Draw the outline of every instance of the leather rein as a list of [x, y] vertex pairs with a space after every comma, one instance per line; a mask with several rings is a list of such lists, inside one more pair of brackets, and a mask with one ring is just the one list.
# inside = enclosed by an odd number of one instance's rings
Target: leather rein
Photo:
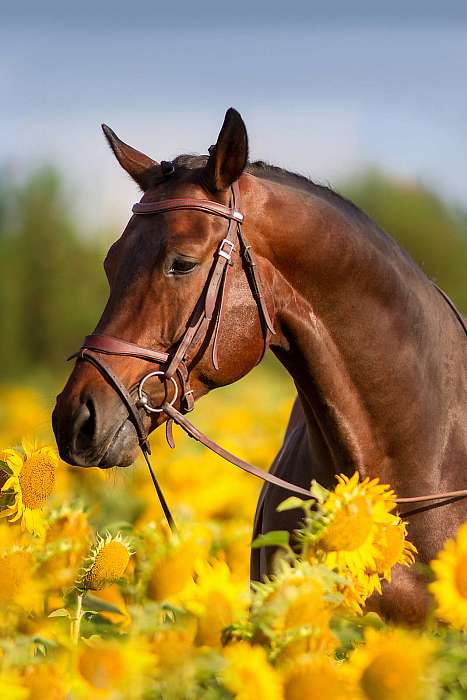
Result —
[[[314, 498], [309, 491], [267, 472], [229, 452], [196, 428], [184, 415], [194, 409], [194, 396], [191, 388], [188, 366], [201, 345], [209, 345], [212, 339], [211, 359], [215, 370], [219, 368], [217, 346], [219, 329], [222, 318], [226, 283], [229, 269], [233, 265], [232, 254], [239, 249], [248, 281], [258, 309], [264, 342], [263, 357], [267, 349], [270, 335], [275, 333], [264, 297], [255, 257], [242, 229], [244, 216], [240, 209], [240, 193], [237, 181], [231, 186], [230, 207], [208, 200], [192, 198], [169, 199], [157, 202], [140, 202], [133, 205], [132, 212], [137, 215], [153, 215], [181, 209], [197, 210], [226, 219], [228, 223], [227, 233], [218, 246], [206, 284], [194, 308], [185, 331], [178, 342], [173, 353], [152, 350], [110, 335], [95, 333], [86, 337], [79, 351], [68, 357], [88, 362], [95, 367], [119, 396], [128, 411], [129, 417], [135, 428], [140, 446], [148, 467], [165, 516], [172, 531], [176, 530], [175, 523], [150, 462], [151, 449], [141, 415], [140, 408], [147, 413], [163, 413], [167, 416], [166, 427], [166, 439], [171, 448], [175, 447], [172, 431], [174, 421], [190, 436], [226, 460], [248, 473], [309, 500]], [[146, 373], [138, 383], [136, 399], [103, 359], [105, 355], [136, 357], [165, 368]], [[467, 490], [433, 494], [417, 497], [397, 498], [395, 503], [418, 503], [426, 501], [442, 501], [404, 513], [400, 516], [407, 515], [467, 497]], [[165, 386], [165, 399], [159, 407], [152, 406], [144, 389], [147, 380], [158, 375]], [[180, 392], [180, 411], [174, 407]], [[174, 392], [169, 401], [169, 386]]]

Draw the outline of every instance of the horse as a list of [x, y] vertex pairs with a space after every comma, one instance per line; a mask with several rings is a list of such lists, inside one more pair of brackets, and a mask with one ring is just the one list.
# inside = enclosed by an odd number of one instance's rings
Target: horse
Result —
[[[147, 434], [193, 407], [193, 403], [211, 390], [232, 383], [247, 375], [270, 349], [292, 377], [298, 392], [281, 449], [270, 470], [272, 481], [262, 488], [255, 517], [254, 536], [277, 528], [292, 532], [300, 523], [300, 509], [277, 512], [277, 505], [293, 492], [284, 490], [284, 483], [307, 490], [313, 478], [330, 489], [338, 473], [379, 479], [405, 497], [464, 488], [467, 436], [465, 413], [467, 350], [462, 322], [428, 277], [395, 240], [350, 201], [310, 179], [260, 161], [248, 162], [248, 131], [240, 114], [230, 107], [217, 139], [207, 155], [184, 155], [160, 163], [121, 141], [109, 127], [103, 125], [105, 137], [120, 164], [144, 193], [120, 238], [110, 248], [103, 264], [110, 288], [108, 300], [91, 339], [83, 348], [54, 409], [52, 422], [61, 459], [74, 466], [127, 467], [134, 461], [139, 443], [147, 446]], [[466, 500], [450, 500], [416, 509], [408, 520], [408, 536], [418, 549], [418, 561], [427, 563], [467, 517]], [[430, 605], [423, 572], [415, 567], [395, 567], [392, 580], [369, 605], [386, 618], [412, 623], [423, 620]], [[274, 548], [252, 550], [251, 579], [261, 580], [272, 571]], [[201, 334], [193, 330], [193, 315], [217, 272], [219, 277], [210, 315], [204, 312]], [[169, 372], [153, 371], [155, 362], [174, 362], [173, 357], [184, 360]], [[241, 222], [246, 239], [230, 237], [231, 227]], [[235, 209], [235, 191], [242, 213]], [[175, 392], [168, 403], [168, 390]]]

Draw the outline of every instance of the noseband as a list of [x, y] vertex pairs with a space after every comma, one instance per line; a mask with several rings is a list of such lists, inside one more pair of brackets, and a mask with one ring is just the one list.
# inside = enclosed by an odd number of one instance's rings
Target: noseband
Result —
[[[309, 491], [250, 464], [223, 448], [195, 427], [184, 415], [193, 410], [195, 401], [190, 382], [188, 366], [201, 346], [212, 343], [211, 358], [215, 370], [219, 368], [217, 347], [220, 324], [222, 319], [226, 283], [229, 270], [234, 264], [231, 256], [239, 250], [252, 293], [257, 305], [263, 336], [263, 356], [267, 349], [270, 335], [275, 333], [264, 297], [255, 257], [242, 229], [244, 216], [240, 209], [240, 193], [237, 181], [231, 186], [230, 207], [213, 201], [191, 198], [169, 199], [157, 202], [140, 202], [133, 205], [132, 212], [137, 215], [155, 215], [177, 210], [196, 210], [228, 220], [227, 233], [218, 246], [207, 281], [191, 315], [186, 329], [171, 353], [152, 350], [110, 335], [96, 333], [86, 337], [79, 351], [69, 357], [88, 362], [95, 367], [119, 396], [126, 407], [137, 434], [140, 447], [146, 461], [164, 513], [171, 529], [175, 530], [175, 524], [149, 460], [151, 451], [140, 410], [150, 413], [163, 413], [167, 416], [166, 439], [171, 448], [175, 447], [172, 432], [173, 422], [177, 423], [187, 434], [223, 458], [247, 472], [277, 486], [306, 498], [313, 499]], [[139, 381], [136, 400], [101, 357], [106, 355], [130, 356], [154, 363], [163, 368], [145, 374]], [[439, 500], [441, 505], [467, 496], [467, 490], [396, 499], [397, 504]], [[165, 398], [159, 407], [152, 406], [145, 391], [145, 383], [154, 376], [159, 376], [165, 387]], [[434, 506], [429, 506], [401, 514], [408, 515]], [[180, 393], [180, 412], [174, 405]], [[169, 401], [170, 386], [173, 391]]]

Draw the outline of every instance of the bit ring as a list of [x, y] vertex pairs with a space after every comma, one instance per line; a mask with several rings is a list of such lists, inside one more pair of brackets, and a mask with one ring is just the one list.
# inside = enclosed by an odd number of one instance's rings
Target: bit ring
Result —
[[[158, 370], [149, 373], [143, 377], [139, 384], [138, 389], [138, 395], [139, 399], [137, 403], [138, 407], [142, 407], [148, 412], [153, 412], [155, 413], [162, 412], [164, 408], [155, 408], [149, 405], [148, 398], [143, 391], [144, 383], [150, 378], [154, 376], [165, 376], [165, 372]], [[178, 397], [178, 387], [177, 383], [173, 377], [170, 377], [170, 381], [173, 383], [174, 389], [174, 395], [172, 399], [169, 403], [170, 406], [173, 406]]]

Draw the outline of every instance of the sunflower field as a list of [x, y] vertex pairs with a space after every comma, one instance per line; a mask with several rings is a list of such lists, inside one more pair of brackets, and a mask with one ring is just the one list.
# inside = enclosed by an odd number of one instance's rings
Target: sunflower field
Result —
[[[395, 513], [395, 494], [387, 484], [341, 476], [331, 493], [314, 483], [310, 486], [318, 504], [288, 498], [279, 508], [303, 508], [303, 525], [292, 541], [283, 531], [264, 534], [254, 546], [278, 545], [275, 573], [270, 579], [249, 589], [249, 560], [252, 525], [260, 484], [176, 431], [176, 451], [167, 448], [162, 430], [151, 437], [155, 468], [179, 528], [175, 536], [168, 530], [143, 460], [127, 470], [76, 469], [59, 460], [50, 427], [52, 396], [27, 386], [11, 385], [0, 388], [0, 699], [5, 700], [133, 700], [230, 700], [423, 700], [467, 698], [467, 524], [447, 543], [429, 569], [432, 614], [423, 630], [388, 625], [374, 613], [365, 613], [365, 602], [372, 593], [378, 595], [383, 580], [390, 580], [393, 565], [411, 566], [417, 553], [406, 537], [406, 525]], [[267, 470], [279, 448], [294, 396], [292, 384], [276, 386], [266, 366], [234, 386], [213, 393], [198, 406], [194, 422], [229, 449]]]

